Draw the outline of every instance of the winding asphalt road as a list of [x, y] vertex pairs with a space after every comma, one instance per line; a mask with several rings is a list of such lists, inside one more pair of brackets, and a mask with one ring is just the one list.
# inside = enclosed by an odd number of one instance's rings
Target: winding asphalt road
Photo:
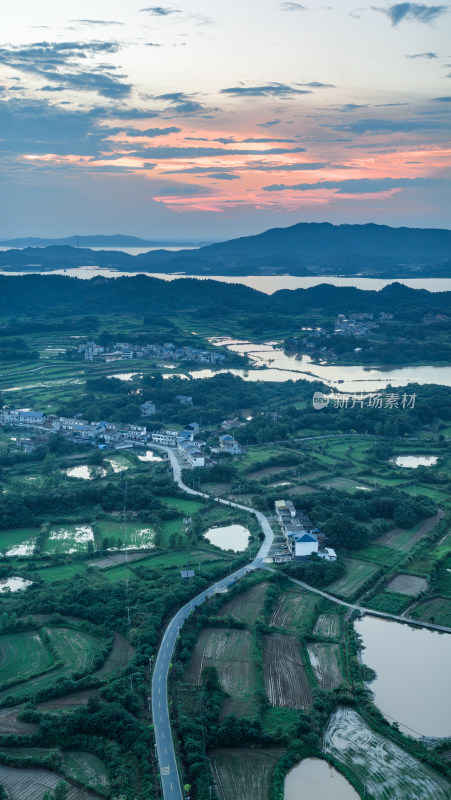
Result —
[[[250, 572], [263, 566], [274, 537], [271, 527], [266, 517], [260, 512], [240, 504], [214, 497], [216, 502], [246, 511], [255, 515], [264, 533], [264, 541], [253, 561], [209, 587], [190, 601], [180, 609], [170, 622], [164, 634], [156, 660], [152, 680], [152, 714], [158, 762], [164, 800], [184, 800], [185, 795], [180, 782], [172, 736], [168, 705], [167, 680], [175, 644], [181, 627], [194, 608], [200, 605], [219, 589], [226, 588]], [[158, 447], [159, 450], [164, 450], [168, 455], [175, 481], [184, 492], [209, 499], [208, 495], [190, 488], [183, 483], [181, 475], [181, 466], [175, 452], [169, 448]]]

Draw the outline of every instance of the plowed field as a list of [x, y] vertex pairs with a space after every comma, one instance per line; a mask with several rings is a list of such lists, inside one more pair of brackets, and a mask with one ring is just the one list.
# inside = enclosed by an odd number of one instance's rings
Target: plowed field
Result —
[[340, 616], [333, 614], [321, 614], [318, 618], [312, 633], [317, 636], [321, 636], [327, 638], [337, 638], [340, 633]]
[[416, 596], [428, 589], [428, 581], [424, 578], [413, 575], [401, 574], [398, 575], [386, 585], [385, 590], [391, 592], [412, 596]]
[[220, 800], [271, 800], [272, 771], [284, 751], [277, 749], [236, 749], [227, 748], [210, 752], [210, 760], [215, 782], [215, 787]]
[[255, 675], [252, 657], [253, 644], [251, 635], [248, 631], [240, 630], [214, 629], [210, 628], [202, 631], [196, 644], [195, 651], [187, 672], [187, 681], [200, 686], [203, 669], [208, 666], [215, 666], [218, 672], [220, 682], [225, 691], [235, 699], [250, 700], [255, 688]]
[[219, 616], [224, 616], [229, 615], [241, 621], [251, 624], [262, 618], [262, 610], [268, 583], [264, 582], [257, 585], [239, 595], [220, 609]]
[[312, 699], [311, 689], [304, 668], [299, 646], [295, 637], [276, 634], [264, 637], [263, 642], [265, 691], [272, 706], [300, 709], [311, 707]]
[[[23, 769], [0, 765], [0, 783], [6, 790], [10, 800], [41, 800], [44, 793], [49, 790], [53, 791], [58, 783], [62, 780], [61, 776], [49, 771], [41, 769]], [[66, 800], [100, 800], [100, 796], [91, 792], [86, 791], [77, 787], [71, 786]]]
[[291, 631], [297, 630], [298, 627], [302, 625], [306, 618], [310, 618], [313, 611], [319, 600], [312, 595], [307, 593], [287, 593], [281, 595], [278, 600], [275, 608], [270, 617], [269, 624], [276, 627]]
[[321, 688], [325, 690], [331, 690], [339, 686], [342, 681], [342, 667], [340, 649], [339, 644], [319, 643], [315, 643], [308, 646], [308, 654], [317, 680]]

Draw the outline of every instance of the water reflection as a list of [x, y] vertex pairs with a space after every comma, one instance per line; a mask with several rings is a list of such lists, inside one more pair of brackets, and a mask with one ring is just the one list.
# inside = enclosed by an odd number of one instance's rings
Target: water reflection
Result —
[[223, 550], [232, 550], [235, 552], [242, 552], [247, 548], [250, 535], [248, 529], [241, 525], [235, 524], [229, 526], [219, 527], [213, 527], [207, 530], [204, 535], [212, 544]]
[[391, 460], [397, 465], [406, 468], [416, 468], [420, 466], [431, 466], [437, 464], [438, 456], [412, 456], [398, 456]]
[[355, 622], [356, 631], [363, 639], [364, 650], [362, 656], [364, 663], [376, 671], [377, 679], [370, 684], [377, 706], [391, 721], [396, 720], [405, 732], [415, 737], [423, 736], [446, 737], [451, 735], [451, 696], [448, 690], [451, 655], [451, 636], [426, 629], [413, 628], [403, 624], [368, 616]]
[[292, 770], [288, 774], [285, 780], [284, 800], [359, 800], [359, 795], [342, 775], [324, 760], [310, 758], [304, 760]]
[[0, 592], [16, 592], [25, 589], [32, 584], [32, 581], [25, 579], [21, 577], [15, 576], [4, 580], [0, 580]]

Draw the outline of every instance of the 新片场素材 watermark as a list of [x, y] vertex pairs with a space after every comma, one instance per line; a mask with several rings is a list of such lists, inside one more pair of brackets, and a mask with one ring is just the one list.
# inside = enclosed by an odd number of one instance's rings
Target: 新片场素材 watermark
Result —
[[415, 406], [416, 394], [398, 393], [391, 392], [383, 393], [358, 394], [326, 395], [321, 392], [314, 392], [312, 400], [313, 407], [318, 410], [330, 405], [334, 409], [348, 408], [403, 409], [413, 409]]

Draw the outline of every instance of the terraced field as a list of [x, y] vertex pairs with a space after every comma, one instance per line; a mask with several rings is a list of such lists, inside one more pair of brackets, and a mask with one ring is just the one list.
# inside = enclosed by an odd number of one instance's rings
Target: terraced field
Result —
[[389, 592], [394, 592], [400, 594], [408, 595], [414, 597], [427, 590], [428, 586], [428, 581], [424, 578], [406, 574], [400, 574], [394, 578], [385, 586], [385, 590]]
[[0, 684], [4, 684], [12, 680], [19, 681], [42, 672], [50, 668], [54, 662], [52, 654], [41, 638], [38, 631], [16, 633], [0, 635]]
[[263, 605], [267, 589], [269, 584], [267, 582], [263, 582], [240, 594], [220, 609], [219, 616], [224, 616], [229, 615], [236, 619], [252, 625], [258, 620], [262, 620], [263, 616]]
[[253, 645], [252, 636], [249, 631], [207, 628], [202, 631], [197, 641], [194, 653], [186, 674], [186, 680], [190, 683], [200, 686], [203, 670], [208, 666], [216, 667], [221, 685], [226, 692], [231, 696], [232, 702], [226, 700], [227, 708], [227, 713], [239, 713], [247, 715], [255, 700], [256, 680], [253, 658]]
[[328, 591], [333, 594], [347, 598], [351, 598], [357, 594], [366, 581], [373, 577], [378, 570], [378, 565], [359, 560], [345, 557], [344, 560], [346, 567], [346, 574], [341, 578], [328, 586]]
[[46, 630], [60, 658], [71, 672], [89, 670], [100, 647], [100, 641], [95, 637], [87, 633], [67, 628], [47, 628]]
[[[61, 776], [47, 770], [41, 769], [22, 769], [6, 766], [0, 764], [0, 784], [4, 787], [7, 792], [9, 800], [42, 800], [43, 794], [47, 791], [53, 791], [57, 785], [61, 780]], [[100, 800], [100, 796], [69, 784], [70, 788], [67, 796], [67, 800]]]
[[361, 786], [365, 785], [367, 795], [378, 800], [404, 800], [411, 798], [418, 800], [449, 800], [451, 793], [451, 786], [443, 779], [390, 741], [373, 732], [356, 712], [349, 708], [339, 708], [332, 716], [325, 732], [323, 742], [323, 751], [331, 755], [358, 779]]
[[307, 647], [309, 656], [316, 678], [321, 689], [328, 691], [333, 689], [339, 686], [343, 679], [342, 672], [341, 650], [339, 644], [321, 643], [313, 643]]
[[289, 631], [295, 631], [299, 628], [303, 628], [306, 621], [310, 621], [319, 602], [318, 598], [311, 594], [306, 592], [286, 592], [280, 596], [269, 620], [269, 625]]
[[236, 749], [228, 748], [211, 751], [210, 760], [215, 783], [215, 788], [220, 800], [232, 800], [236, 798], [248, 800], [272, 800], [272, 774], [275, 766], [284, 751], [278, 748], [270, 749]]
[[37, 731], [37, 725], [21, 721], [16, 717], [22, 708], [21, 706], [16, 706], [0, 709], [0, 736], [7, 735], [28, 735]]
[[312, 692], [305, 671], [298, 643], [295, 637], [278, 634], [272, 634], [263, 638], [263, 654], [265, 690], [271, 705], [295, 709], [301, 709], [310, 708], [312, 701]]
[[120, 674], [127, 665], [134, 653], [134, 649], [121, 634], [115, 632], [112, 649], [102, 667], [95, 673], [95, 677], [108, 681]]
[[340, 633], [340, 616], [335, 614], [321, 614], [318, 618], [312, 633], [316, 636], [320, 636], [326, 638], [337, 638]]

